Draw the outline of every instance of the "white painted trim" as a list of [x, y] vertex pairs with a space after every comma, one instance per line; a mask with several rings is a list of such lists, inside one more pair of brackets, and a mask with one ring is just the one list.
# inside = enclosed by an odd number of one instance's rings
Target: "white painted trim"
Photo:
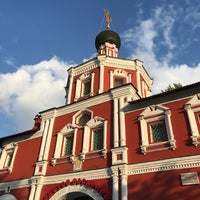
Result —
[[197, 124], [198, 123], [195, 118], [195, 113], [200, 111], [200, 93], [194, 96], [184, 105], [184, 109], [186, 110], [187, 115], [190, 127], [190, 132], [192, 143], [194, 146], [198, 146], [200, 143], [199, 141], [200, 135]]
[[[34, 177], [27, 179], [23, 179], [15, 181], [3, 182], [0, 183], [0, 191], [5, 191], [7, 187], [11, 187], [13, 189], [30, 187], [31, 185], [35, 185], [39, 182], [42, 182], [43, 185], [55, 184], [60, 183], [68, 179], [71, 180], [77, 177], [81, 179], [92, 180], [107, 179], [112, 177], [113, 171], [118, 170], [122, 165], [117, 166], [117, 165], [110, 168], [108, 168], [78, 172], [66, 174], [57, 175], [40, 177]], [[192, 156], [189, 156], [174, 158], [167, 159], [154, 161], [139, 163], [127, 165], [127, 174], [128, 176], [140, 174], [151, 173], [166, 171], [185, 169], [199, 168], [200, 166], [200, 155], [196, 155]], [[88, 179], [88, 174], [90, 175]]]
[[[0, 158], [0, 174], [3, 173], [11, 173], [13, 168], [14, 162], [16, 155], [18, 147], [18, 144], [16, 143], [11, 143], [9, 144], [8, 144], [4, 146], [3, 147], [2, 152]], [[8, 166], [5, 166], [5, 162], [8, 157], [11, 154], [12, 155], [10, 163]]]
[[86, 194], [96, 200], [103, 200], [103, 196], [102, 198], [99, 193], [98, 193], [93, 189], [89, 187], [81, 185], [70, 185], [66, 187], [65, 187], [54, 194], [50, 199], [51, 200], [62, 200], [64, 197], [66, 200], [67, 196], [67, 193], [78, 192], [80, 192]]
[[132, 175], [141, 174], [158, 172], [174, 170], [186, 169], [195, 168], [199, 168], [200, 166], [200, 156], [198, 155], [194, 155], [196, 156], [189, 156], [173, 158], [155, 161], [146, 162], [142, 163], [132, 164], [127, 166], [128, 171], [128, 175]]
[[114, 100], [114, 109], [113, 113], [114, 117], [114, 147], [118, 147], [119, 145], [119, 131], [118, 116], [118, 100], [116, 97]]
[[118, 192], [119, 190], [119, 180], [118, 167], [116, 166], [114, 167], [112, 167], [111, 171], [112, 169], [112, 200], [118, 200], [119, 198]]
[[[173, 151], [176, 147], [174, 136], [172, 128], [171, 120], [170, 116], [171, 114], [170, 109], [161, 105], [152, 105], [145, 109], [138, 118], [139, 122], [140, 122], [141, 140], [141, 147], [140, 145], [141, 151], [144, 155], [145, 154], [148, 152], [160, 151], [162, 150], [173, 149]], [[154, 144], [149, 142], [150, 140], [148, 132], [148, 123], [151, 122], [161, 120], [162, 120], [164, 119], [166, 127], [168, 139], [166, 142], [161, 142]], [[146, 148], [153, 146], [158, 146], [163, 144], [167, 142], [169, 145], [169, 147], [163, 148], [165, 147], [156, 148], [158, 149], [149, 150]]]
[[124, 106], [124, 97], [121, 97], [119, 100], [119, 117], [120, 133], [120, 146], [125, 146], [126, 144], [126, 136], [125, 121], [125, 116], [123, 110], [122, 110]]

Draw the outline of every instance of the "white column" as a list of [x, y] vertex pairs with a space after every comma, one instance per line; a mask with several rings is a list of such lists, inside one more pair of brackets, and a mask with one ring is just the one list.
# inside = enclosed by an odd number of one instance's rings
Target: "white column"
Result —
[[100, 71], [99, 84], [99, 94], [103, 92], [104, 82], [104, 67], [101, 63], [100, 65]]
[[119, 183], [118, 172], [118, 168], [111, 171], [113, 172], [112, 177], [113, 188], [112, 195], [112, 200], [118, 200], [119, 198], [118, 194], [119, 188]]
[[89, 148], [89, 142], [90, 128], [88, 126], [84, 126], [83, 141], [83, 146], [82, 153], [84, 153], [84, 154], [88, 152]]
[[93, 96], [94, 94], [94, 77], [95, 73], [91, 73], [91, 90], [90, 95]]
[[34, 200], [39, 199], [40, 199], [41, 192], [42, 186], [40, 183], [36, 185], [36, 189], [35, 193]]
[[31, 187], [30, 195], [29, 196], [29, 200], [34, 200], [34, 197], [36, 188], [35, 184], [32, 184]]
[[184, 108], [186, 110], [189, 122], [191, 133], [191, 137], [193, 145], [197, 146], [200, 143], [198, 142], [199, 134], [198, 129], [194, 113], [192, 109], [191, 110], [191, 106], [190, 104], [186, 104]]
[[46, 138], [44, 153], [43, 160], [47, 160], [48, 158], [48, 157], [50, 146], [52, 135], [52, 131], [54, 122], [54, 118], [49, 120], [49, 125], [47, 131], [47, 140]]
[[47, 136], [48, 132], [49, 123], [49, 119], [48, 118], [45, 122], [43, 134], [41, 148], [40, 147], [40, 152], [38, 161], [41, 161], [43, 158], [44, 152], [46, 141]]
[[127, 186], [128, 188], [127, 177], [127, 168], [128, 167], [124, 166], [120, 168], [121, 182], [121, 200], [127, 200], [128, 198], [128, 190]]
[[54, 158], [59, 158], [60, 156], [61, 149], [62, 145], [63, 134], [59, 132], [60, 133], [57, 133], [56, 150], [55, 148], [55, 151]]
[[114, 147], [118, 147], [119, 145], [119, 128], [118, 113], [118, 100], [116, 97], [114, 100]]
[[103, 145], [103, 149], [105, 149], [106, 151], [107, 145], [107, 125], [108, 121], [104, 121], [104, 132]]
[[113, 78], [114, 74], [114, 71], [110, 71], [110, 88], [113, 88], [114, 87], [113, 83], [114, 85], [113, 81], [114, 83], [114, 76]]
[[119, 100], [120, 118], [119, 122], [120, 126], [120, 146], [124, 146], [126, 145], [126, 141], [125, 126], [125, 120], [124, 111], [123, 113], [122, 109], [124, 105], [124, 99], [122, 96]]
[[141, 147], [142, 153], [146, 154], [146, 147], [148, 144], [148, 140], [147, 129], [147, 125], [145, 119], [144, 121], [144, 116], [142, 115], [140, 115], [138, 119], [139, 119], [140, 123], [141, 135]]
[[170, 117], [171, 115], [171, 114], [170, 110], [166, 110], [165, 113], [165, 118], [167, 133], [169, 138], [169, 142], [171, 147], [171, 149], [175, 150], [176, 146], [173, 131]]
[[77, 128], [75, 128], [74, 131], [73, 135], [74, 134], [73, 142], [72, 155], [75, 155], [76, 144], [77, 132]]
[[186, 104], [184, 108], [186, 110], [188, 118], [191, 131], [191, 135], [194, 136], [199, 136], [198, 131], [198, 129], [196, 123], [195, 117], [193, 112], [191, 108], [191, 105], [190, 104]]
[[132, 74], [128, 74], [127, 77], [127, 83], [131, 83], [133, 81], [131, 80]]

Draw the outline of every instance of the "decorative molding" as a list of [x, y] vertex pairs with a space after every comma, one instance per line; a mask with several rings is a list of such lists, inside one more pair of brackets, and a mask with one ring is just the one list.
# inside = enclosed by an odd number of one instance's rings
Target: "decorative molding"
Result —
[[82, 185], [70, 185], [66, 187], [65, 187], [62, 189], [56, 192], [50, 199], [51, 200], [56, 200], [62, 198], [62, 199], [65, 198], [66, 200], [67, 194], [74, 192], [80, 192], [86, 194], [96, 200], [103, 200], [104, 198], [100, 196], [101, 195], [92, 188]]
[[[65, 180], [68, 179], [72, 180], [74, 178], [79, 177], [80, 179], [96, 180], [101, 179], [107, 179], [117, 175], [118, 173], [118, 168], [123, 170], [123, 166], [119, 165], [115, 165], [110, 168], [99, 169], [87, 171], [78, 172], [67, 174], [48, 176], [45, 177], [41, 176], [36, 176], [32, 177], [29, 179], [22, 179], [17, 181], [3, 182], [0, 183], [0, 191], [5, 191], [6, 187], [11, 187], [11, 189], [21, 188], [25, 188], [29, 187], [33, 184], [37, 184], [37, 183], [45, 185], [60, 183]], [[156, 161], [146, 162], [128, 165], [127, 166], [127, 174], [128, 176], [148, 173], [152, 173], [166, 171], [184, 169], [195, 168], [199, 168], [200, 166], [200, 155], [194, 155], [196, 156], [191, 156], [176, 158], [162, 160]], [[89, 179], [88, 179], [88, 175], [89, 175]]]
[[157, 161], [147, 162], [129, 165], [127, 166], [128, 170], [128, 175], [132, 175], [149, 173], [166, 171], [183, 169], [194, 168], [200, 167], [200, 156], [198, 155], [194, 156], [189, 156], [185, 157], [168, 159]]
[[70, 68], [68, 71], [68, 72], [74, 76], [81, 75], [79, 74], [84, 74], [84, 73], [89, 71], [100, 66], [98, 65], [97, 60], [96, 58], [91, 60], [90, 60], [82, 64], [75, 67]]

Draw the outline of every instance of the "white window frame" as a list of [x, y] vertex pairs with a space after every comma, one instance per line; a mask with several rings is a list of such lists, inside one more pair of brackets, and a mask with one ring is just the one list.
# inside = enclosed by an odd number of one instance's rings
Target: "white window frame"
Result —
[[190, 137], [194, 146], [198, 146], [200, 143], [200, 132], [198, 128], [197, 123], [200, 123], [200, 122], [196, 120], [195, 115], [195, 114], [200, 113], [200, 93], [195, 95], [184, 105], [184, 108], [186, 111], [190, 127]]
[[[171, 119], [171, 113], [169, 109], [169, 108], [159, 105], [154, 105], [147, 108], [142, 112], [138, 118], [139, 122], [140, 122], [141, 138], [141, 147], [140, 145], [141, 151], [144, 155], [145, 154], [148, 152], [160, 151], [170, 149], [175, 150], [176, 146], [173, 132], [172, 128]], [[149, 137], [151, 137], [148, 129], [149, 123], [158, 122], [164, 120], [166, 128], [167, 135], [167, 139], [166, 141], [151, 143]], [[167, 145], [167, 147], [163, 147], [163, 145]], [[155, 148], [150, 148], [153, 147]]]
[[[15, 158], [18, 147], [17, 143], [11, 143], [9, 144], [4, 146], [2, 149], [0, 160], [0, 174], [3, 173], [11, 173], [12, 171]], [[12, 159], [9, 162], [9, 166], [7, 162], [8, 162], [8, 159]], [[13, 155], [11, 156], [13, 157], [9, 158], [11, 154]]]
[[93, 96], [94, 94], [94, 77], [95, 73], [94, 72], [90, 73], [92, 72], [87, 72], [83, 74], [77, 79], [76, 84], [75, 97], [74, 101], [78, 101], [79, 98], [84, 97], [83, 92], [83, 88], [84, 82], [88, 79], [90, 79], [90, 85], [91, 83], [90, 90], [91, 90], [89, 94], [85, 96]]
[[113, 88], [114, 87], [114, 83], [115, 77], [124, 78], [125, 80], [125, 84], [130, 83], [131, 83], [131, 80], [132, 74], [127, 73], [125, 70], [121, 69], [114, 69], [116, 70], [111, 70], [110, 73], [110, 88]]
[[[77, 133], [77, 125], [67, 124], [61, 131], [57, 133], [57, 137], [55, 150], [53, 159], [52, 160], [52, 165], [55, 165], [59, 159], [66, 158], [70, 158], [68, 159], [73, 160], [75, 156], [76, 141]], [[70, 155], [63, 155], [64, 147], [65, 143], [64, 143], [66, 135], [68, 134], [73, 134], [73, 141], [72, 154]]]
[[[108, 121], [100, 117], [97, 116], [93, 118], [84, 126], [83, 148], [81, 156], [83, 160], [84, 158], [85, 160], [85, 154], [93, 152], [101, 152], [104, 158], [106, 156], [107, 146], [107, 125]], [[99, 128], [97, 127], [102, 127], [103, 129], [103, 149], [99, 150], [97, 150], [93, 151], [92, 146], [92, 134], [91, 134], [94, 129]]]

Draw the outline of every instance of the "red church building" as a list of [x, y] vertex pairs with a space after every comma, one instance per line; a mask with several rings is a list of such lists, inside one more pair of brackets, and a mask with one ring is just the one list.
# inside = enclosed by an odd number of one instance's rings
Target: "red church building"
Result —
[[200, 82], [174, 90], [154, 95], [151, 92], [153, 81], [146, 70], [142, 61], [119, 58], [118, 53], [121, 43], [119, 35], [110, 29], [110, 20], [107, 12], [106, 18], [107, 24], [106, 29], [98, 34], [95, 41], [95, 45], [98, 52], [97, 56], [77, 66], [68, 69], [68, 81], [66, 87], [66, 104], [60, 107], [52, 108], [40, 112], [36, 115], [34, 127], [30, 130], [0, 138], [1, 153], [0, 158], [0, 199], [11, 200], [99, 200], [152, 200], [199, 199], [200, 193], [199, 177], [200, 171]]

